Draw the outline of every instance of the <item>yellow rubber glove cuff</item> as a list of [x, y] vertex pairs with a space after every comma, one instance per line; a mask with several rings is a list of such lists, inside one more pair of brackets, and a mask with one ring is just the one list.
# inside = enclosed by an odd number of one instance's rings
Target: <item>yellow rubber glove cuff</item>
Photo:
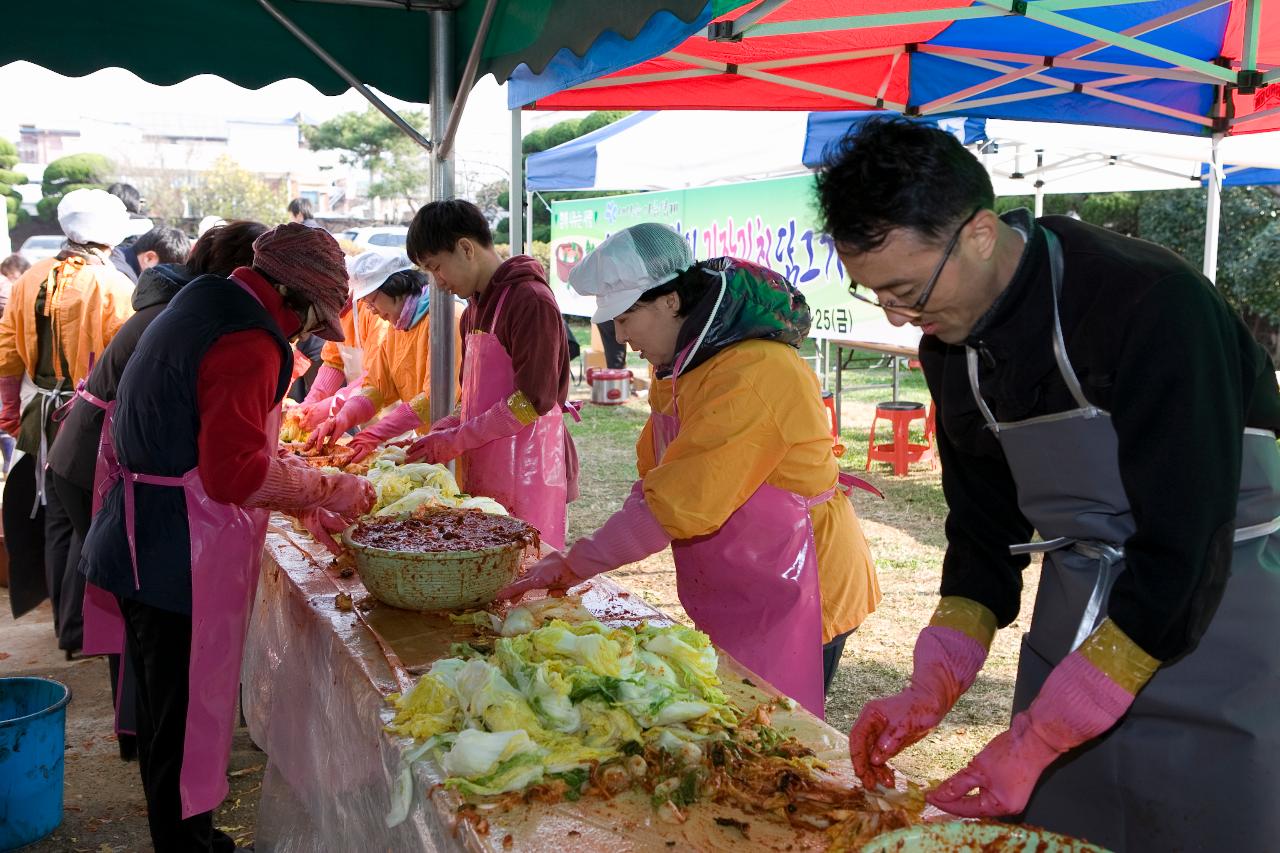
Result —
[[385, 402], [381, 393], [378, 389], [372, 386], [364, 385], [358, 393], [362, 396], [368, 397], [373, 404], [375, 411], [380, 411], [385, 406]]
[[1110, 619], [1106, 619], [1082, 644], [1079, 650], [1083, 656], [1113, 681], [1128, 692], [1135, 695], [1151, 678], [1160, 664], [1158, 660], [1146, 653], [1135, 643]]
[[507, 404], [512, 413], [521, 424], [525, 426], [531, 424], [538, 419], [539, 415], [535, 408], [522, 391], [516, 391], [507, 399]]
[[408, 402], [408, 406], [419, 418], [424, 425], [430, 425], [430, 395], [426, 392], [422, 392], [417, 395]]
[[930, 621], [931, 626], [945, 627], [960, 631], [989, 649], [998, 626], [995, 614], [987, 607], [973, 600], [957, 596], [946, 596], [941, 599]]

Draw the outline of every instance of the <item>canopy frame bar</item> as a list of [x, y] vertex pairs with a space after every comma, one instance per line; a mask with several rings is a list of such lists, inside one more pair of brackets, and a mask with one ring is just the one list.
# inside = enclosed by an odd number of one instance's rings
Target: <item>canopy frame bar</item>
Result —
[[[954, 92], [921, 106], [921, 112], [935, 112], [942, 106], [959, 103], [975, 95], [982, 94], [1004, 85], [1027, 77], [1036, 72], [1031, 67], [1011, 70], [1000, 76], [960, 91]], [[1140, 36], [1222, 5], [1231, 0], [1202, 0], [1192, 5], [1176, 10], [1158, 18], [1140, 23], [1123, 31], [1126, 36]], [[1054, 59], [1055, 65], [1060, 60], [1076, 60], [1107, 47], [1103, 42], [1094, 41], [1068, 51]]]
[[1256, 112], [1240, 118], [1233, 118], [1230, 122], [1230, 126], [1234, 127], [1244, 125], [1259, 120], [1280, 114], [1280, 106], [1276, 106], [1262, 111]]
[[1063, 68], [1103, 73], [1138, 75], [1151, 79], [1161, 79], [1194, 83], [1216, 84], [1216, 80], [1211, 80], [1198, 72], [1180, 69], [1162, 68], [1072, 58], [1056, 57], [1052, 58], [1034, 54], [1027, 54], [936, 45], [919, 44], [916, 52], [946, 57], [959, 56], [969, 56], [1005, 62], [1022, 63], [1031, 69]]
[[[868, 106], [881, 107], [899, 111], [904, 111], [907, 105], [894, 102], [884, 101], [859, 93], [843, 90], [756, 70], [747, 66], [737, 66], [735, 73], [742, 76], [799, 90], [828, 96]], [[663, 56], [695, 66], [712, 69], [723, 74], [730, 73], [730, 68], [726, 63], [671, 51]]]
[[443, 135], [438, 144], [436, 154], [441, 159], [448, 157], [451, 152], [456, 135], [471, 89], [474, 84], [481, 56], [494, 16], [497, 0], [486, 0], [484, 10], [462, 74]]
[[762, 0], [759, 4], [731, 22], [735, 37], [749, 32], [758, 25], [761, 20], [786, 4], [789, 0]]
[[[1237, 72], [1194, 57], [1142, 41], [1135, 37], [1116, 32], [1072, 18], [1057, 12], [1043, 10], [1037, 2], [1026, 3], [1023, 15], [1028, 18], [1079, 35], [1178, 67], [1190, 70], [1197, 70], [1214, 79], [1229, 84], [1235, 84], [1239, 78]], [[1009, 0], [979, 0], [979, 2], [1001, 9]]]
[[380, 8], [405, 12], [415, 12], [448, 11], [456, 9], [458, 4], [449, 0], [301, 0], [301, 2], [322, 3], [322, 4], [356, 6]]
[[424, 136], [342, 65], [290, 19], [277, 9], [267, 0], [258, 0], [259, 5], [318, 58], [337, 74], [415, 143], [430, 152], [434, 150], [435, 144]]
[[[629, 75], [612, 75], [598, 78], [579, 84], [568, 91], [575, 91], [626, 85], [634, 85], [716, 75], [728, 73], [728, 67], [723, 63], [715, 63], [714, 67], [708, 65], [671, 71]], [[737, 69], [767, 70], [792, 67], [802, 67], [833, 62], [848, 61], [905, 53], [901, 45], [879, 48], [768, 60], [739, 65]], [[668, 53], [662, 57], [686, 62], [682, 54], [677, 58]]]
[[[1127, 75], [1100, 80], [1080, 85], [1081, 93], [1118, 103], [1138, 109], [1210, 127], [1214, 124], [1212, 119], [1161, 105], [1140, 101], [1115, 92], [1108, 91], [1106, 87], [1141, 81], [1146, 78], [1135, 75]], [[1047, 89], [990, 98], [964, 101], [958, 104], [949, 104], [948, 112], [1003, 103], [1008, 103], [1076, 92], [1076, 84], [1058, 79], [1037, 70], [1024, 78], [1047, 84]], [[1006, 65], [975, 57], [955, 56], [952, 60], [996, 71], [1008, 70]], [[941, 109], [927, 111], [922, 107], [919, 111], [921, 115], [945, 111]]]
[[1245, 0], [1245, 27], [1243, 38], [1241, 64], [1243, 71], [1257, 71], [1257, 50], [1261, 26], [1262, 0]]

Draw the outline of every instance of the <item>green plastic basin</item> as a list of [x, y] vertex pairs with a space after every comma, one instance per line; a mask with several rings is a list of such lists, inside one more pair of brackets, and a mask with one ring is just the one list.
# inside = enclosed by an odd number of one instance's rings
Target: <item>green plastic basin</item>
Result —
[[381, 602], [402, 609], [420, 611], [453, 610], [471, 608], [491, 602], [499, 590], [513, 581], [517, 574], [524, 546], [519, 543], [475, 551], [423, 552], [396, 551], [364, 545], [352, 539], [354, 525], [343, 532], [342, 539], [352, 551], [356, 567], [366, 588]]
[[861, 853], [923, 853], [935, 851], [950, 853], [1109, 853], [1104, 848], [1042, 829], [1009, 824], [979, 823], [952, 820], [941, 822], [923, 824], [879, 835], [862, 847]]

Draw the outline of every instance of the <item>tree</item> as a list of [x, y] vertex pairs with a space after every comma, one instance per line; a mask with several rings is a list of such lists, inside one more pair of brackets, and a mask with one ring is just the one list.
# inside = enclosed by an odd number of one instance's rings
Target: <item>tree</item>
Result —
[[203, 177], [202, 184], [193, 190], [190, 196], [191, 217], [199, 218], [209, 215], [216, 215], [228, 220], [237, 219], [251, 219], [270, 224], [281, 221], [288, 203], [287, 187], [278, 182], [267, 182], [242, 167], [228, 156], [223, 155], [214, 162], [213, 166]]
[[57, 206], [66, 193], [82, 188], [94, 188], [105, 189], [116, 170], [113, 162], [103, 155], [94, 153], [81, 153], [67, 156], [54, 160], [45, 167], [42, 188], [43, 196], [37, 205], [39, 219], [51, 222], [56, 220]]
[[[596, 111], [580, 119], [567, 119], [543, 129], [533, 131], [522, 138], [522, 152], [527, 156], [559, 145], [610, 124], [630, 114], [626, 111]], [[550, 222], [549, 205], [551, 201], [623, 194], [624, 191], [603, 192], [599, 191], [581, 192], [538, 192], [541, 199], [534, 202], [532, 234], [525, 235], [526, 239], [543, 243], [550, 242]], [[503, 193], [497, 198], [497, 207], [510, 213], [510, 199]], [[506, 228], [499, 224], [504, 239], [509, 239], [509, 220], [505, 220]]]
[[[1280, 198], [1271, 190], [1260, 187], [1228, 187], [1223, 190], [1216, 284], [1228, 301], [1237, 309], [1255, 337], [1271, 354], [1273, 359], [1280, 360], [1280, 246]], [[1199, 269], [1203, 261], [1204, 226], [1207, 203], [1205, 190], [1191, 189], [1147, 194], [1139, 214], [1141, 238], [1172, 248]]]
[[19, 160], [16, 147], [9, 140], [0, 139], [0, 198], [4, 198], [8, 228], [13, 229], [27, 215], [20, 209], [21, 197], [14, 187], [28, 182], [26, 176], [11, 169]]
[[[304, 139], [312, 150], [338, 150], [342, 162], [368, 169], [371, 175], [370, 196], [375, 198], [402, 199], [415, 208], [430, 190], [430, 156], [372, 106], [364, 111], [343, 113], [322, 123], [303, 127]], [[421, 112], [408, 111], [401, 114], [412, 126], [426, 127], [427, 116]]]

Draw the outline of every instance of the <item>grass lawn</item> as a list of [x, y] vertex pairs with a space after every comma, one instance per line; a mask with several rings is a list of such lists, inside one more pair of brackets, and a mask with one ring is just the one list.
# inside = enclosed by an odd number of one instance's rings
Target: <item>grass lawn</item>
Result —
[[[827, 704], [827, 720], [840, 731], [849, 729], [865, 701], [901, 689], [910, 677], [913, 642], [936, 606], [947, 507], [941, 493], [940, 471], [914, 464], [908, 477], [894, 477], [888, 464], [878, 463], [864, 473], [869, 428], [876, 401], [890, 399], [888, 388], [844, 393], [840, 441], [848, 448], [840, 464], [876, 485], [887, 495], [884, 501], [859, 490], [853, 499], [876, 560], [883, 598], [879, 607], [849, 640]], [[1022, 620], [998, 634], [984, 671], [936, 732], [903, 753], [894, 765], [916, 780], [940, 779], [960, 769], [983, 745], [1008, 725]], [[569, 539], [594, 531], [621, 504], [635, 478], [634, 444], [648, 412], [644, 400], [617, 407], [584, 406], [582, 423], [571, 427], [582, 465], [581, 498], [569, 508]], [[676, 595], [673, 563], [669, 549], [642, 562], [613, 572], [612, 576], [673, 617], [688, 621]], [[929, 396], [920, 372], [901, 370], [901, 399], [928, 402]], [[845, 385], [889, 383], [891, 372], [887, 366], [857, 370], [855, 380], [845, 373]], [[1038, 562], [1026, 571], [1022, 618], [1029, 616], [1039, 575]], [[584, 322], [573, 326], [575, 334], [584, 345], [590, 335]], [[571, 388], [575, 400], [590, 397], [586, 383]], [[633, 368], [640, 375], [644, 365], [632, 354]], [[913, 440], [920, 441], [922, 420], [915, 425]], [[834, 370], [828, 386], [834, 388]]]

